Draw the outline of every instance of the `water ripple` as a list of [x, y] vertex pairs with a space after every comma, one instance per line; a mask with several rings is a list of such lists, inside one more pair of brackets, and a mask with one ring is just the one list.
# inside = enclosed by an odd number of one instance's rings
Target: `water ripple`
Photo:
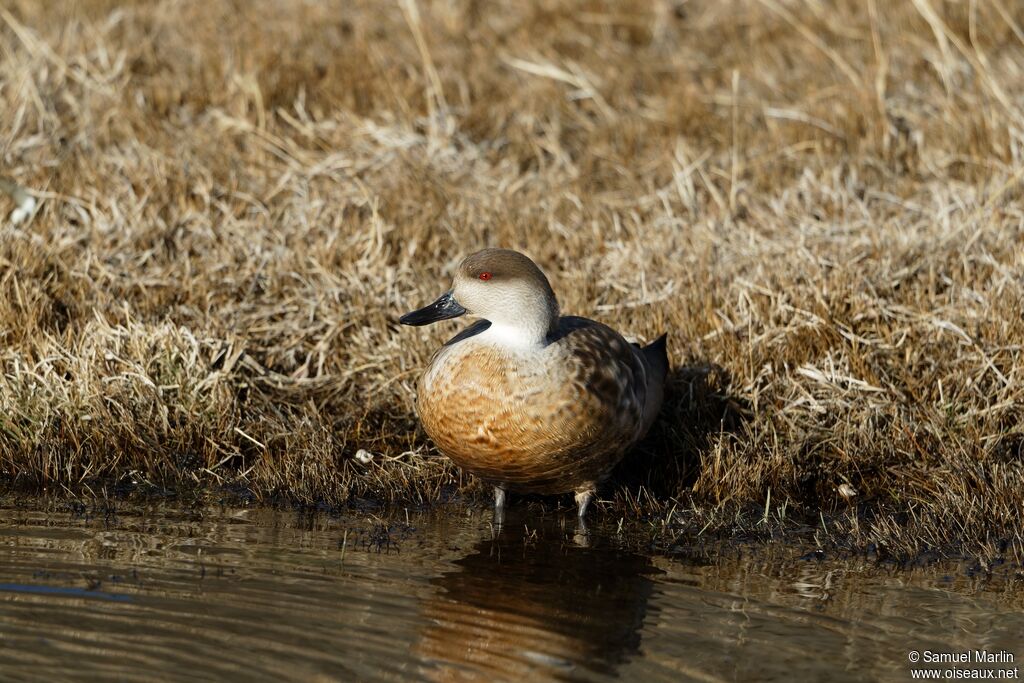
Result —
[[41, 509], [0, 510], [0, 680], [300, 680], [304, 681], [681, 680], [906, 679], [908, 649], [1010, 648], [1024, 628], [1020, 606], [977, 586], [951, 586], [938, 575], [894, 573], [852, 563], [829, 567], [797, 561], [795, 551], [773, 561], [725, 554], [698, 562], [652, 556], [630, 549], [622, 537], [593, 533], [581, 544], [571, 525], [552, 520], [524, 530], [525, 519], [493, 539], [486, 516], [427, 514], [412, 518], [335, 517], [262, 510], [188, 511], [153, 509], [119, 512], [115, 518], [78, 518]]

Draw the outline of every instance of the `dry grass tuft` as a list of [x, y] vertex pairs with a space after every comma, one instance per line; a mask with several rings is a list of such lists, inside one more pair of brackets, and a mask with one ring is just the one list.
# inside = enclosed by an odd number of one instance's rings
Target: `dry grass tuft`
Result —
[[[111, 478], [163, 487], [220, 483], [303, 500], [341, 502], [354, 495], [433, 501], [470, 482], [434, 454], [411, 414], [415, 374], [450, 329], [398, 330], [394, 317], [440, 292], [459, 257], [488, 244], [529, 251], [551, 275], [565, 311], [596, 317], [641, 338], [669, 329], [675, 388], [657, 435], [620, 471], [619, 507], [662, 514], [668, 528], [726, 529], [786, 520], [806, 520], [842, 541], [903, 553], [945, 547], [998, 555], [1024, 538], [1024, 210], [1024, 13], [1006, 2], [813, 2], [809, 0], [514, 3], [306, 0], [45, 3], [14, 0], [0, 10], [0, 173], [30, 189], [41, 202], [29, 219], [0, 232], [0, 472], [10, 483], [76, 489]], [[2, 216], [19, 208], [3, 196]]]

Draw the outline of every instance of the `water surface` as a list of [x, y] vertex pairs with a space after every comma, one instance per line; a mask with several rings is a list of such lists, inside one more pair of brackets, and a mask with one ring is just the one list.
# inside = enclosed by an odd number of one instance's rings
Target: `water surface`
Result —
[[258, 680], [345, 681], [608, 680], [679, 681], [910, 680], [909, 652], [957, 652], [982, 648], [1024, 656], [1024, 593], [1013, 579], [993, 580], [952, 565], [910, 570], [859, 560], [825, 562], [802, 558], [807, 548], [711, 546], [695, 556], [651, 555], [642, 539], [593, 525], [582, 535], [572, 519], [519, 510], [496, 535], [484, 511], [461, 510], [407, 515], [405, 511], [329, 515], [263, 509], [132, 507], [90, 513], [43, 501], [7, 502], [0, 507], [0, 678], [4, 680]]

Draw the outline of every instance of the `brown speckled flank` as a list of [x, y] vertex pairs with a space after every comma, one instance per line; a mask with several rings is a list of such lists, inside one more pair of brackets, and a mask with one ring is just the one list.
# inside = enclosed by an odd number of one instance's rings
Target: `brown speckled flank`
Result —
[[[442, 452], [463, 468], [501, 488], [546, 494], [592, 490], [646, 432], [659, 411], [667, 362], [663, 338], [644, 349], [630, 343], [609, 327], [586, 318], [558, 316], [557, 303], [544, 275], [523, 255], [502, 250], [488, 250], [469, 257], [460, 268], [450, 297], [469, 312], [488, 321], [474, 324], [435, 353], [419, 384], [417, 406], [424, 428]], [[528, 309], [547, 321], [547, 329], [534, 339], [516, 337], [520, 321], [528, 329], [531, 316]], [[465, 266], [486, 262], [487, 282], [481, 283], [479, 268]], [[517, 315], [505, 314], [508, 309], [520, 309]]]

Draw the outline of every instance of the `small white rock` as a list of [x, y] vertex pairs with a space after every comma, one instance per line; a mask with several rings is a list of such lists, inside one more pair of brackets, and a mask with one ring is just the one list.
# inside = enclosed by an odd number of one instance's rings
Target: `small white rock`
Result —
[[838, 492], [843, 498], [848, 500], [858, 495], [857, 490], [848, 483], [842, 483], [837, 489]]
[[359, 449], [355, 454], [355, 459], [362, 464], [367, 464], [371, 462], [374, 458], [374, 454], [364, 449]]
[[16, 209], [14, 209], [10, 215], [10, 220], [12, 224], [17, 225], [23, 222], [31, 216], [37, 206], [37, 202], [35, 198], [31, 196], [27, 196]]

